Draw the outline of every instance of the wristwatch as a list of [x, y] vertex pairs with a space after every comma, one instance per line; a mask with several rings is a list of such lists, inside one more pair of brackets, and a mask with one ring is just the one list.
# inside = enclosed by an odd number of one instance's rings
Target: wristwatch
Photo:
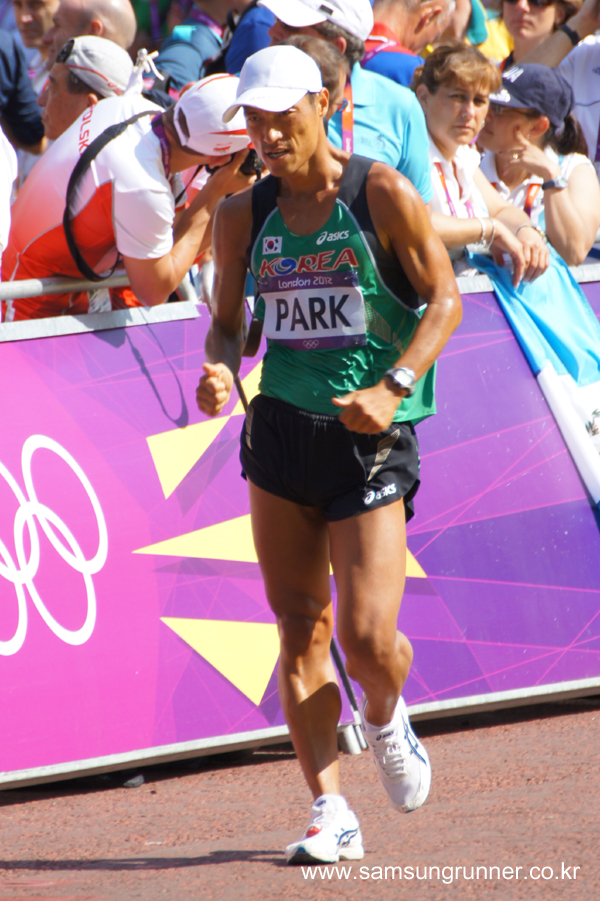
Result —
[[405, 396], [410, 397], [414, 394], [415, 376], [414, 371], [406, 367], [397, 367], [387, 371], [385, 375], [390, 377], [396, 386], [405, 390]]
[[566, 24], [564, 24], [559, 27], [559, 30], [566, 34], [570, 41], [575, 47], [582, 40], [578, 33], [573, 29]]
[[542, 183], [542, 190], [546, 190], [552, 188], [561, 190], [568, 187], [568, 183], [567, 179], [562, 176], [559, 176], [555, 178]]

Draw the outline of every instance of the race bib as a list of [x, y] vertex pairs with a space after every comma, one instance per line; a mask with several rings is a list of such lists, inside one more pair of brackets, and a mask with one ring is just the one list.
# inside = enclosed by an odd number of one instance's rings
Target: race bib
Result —
[[263, 332], [268, 338], [299, 350], [325, 350], [366, 344], [365, 306], [356, 271], [351, 270], [343, 272], [323, 271], [262, 278], [259, 283], [260, 292], [265, 302], [265, 314]]

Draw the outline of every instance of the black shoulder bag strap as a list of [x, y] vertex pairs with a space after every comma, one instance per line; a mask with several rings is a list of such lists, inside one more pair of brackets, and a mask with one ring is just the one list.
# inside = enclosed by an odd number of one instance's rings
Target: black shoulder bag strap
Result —
[[[252, 226], [250, 243], [246, 252], [247, 269], [252, 273], [251, 259], [254, 246], [267, 217], [277, 206], [277, 182], [275, 178], [269, 175], [255, 183], [252, 189]], [[248, 331], [244, 347], [242, 351], [242, 356], [249, 357], [255, 356], [260, 346], [263, 327], [263, 322], [253, 314]], [[255, 305], [258, 297], [258, 283], [256, 283], [255, 296]]]
[[67, 189], [65, 210], [63, 217], [63, 226], [68, 247], [73, 259], [82, 275], [88, 280], [97, 282], [102, 281], [114, 273], [120, 261], [119, 255], [108, 275], [98, 275], [87, 263], [78, 249], [71, 229], [70, 214], [71, 203], [75, 192], [83, 176], [93, 161], [107, 144], [123, 133], [128, 126], [144, 116], [160, 114], [158, 110], [147, 110], [132, 117], [125, 121], [109, 127], [101, 134], [91, 142], [79, 159], [71, 174]]

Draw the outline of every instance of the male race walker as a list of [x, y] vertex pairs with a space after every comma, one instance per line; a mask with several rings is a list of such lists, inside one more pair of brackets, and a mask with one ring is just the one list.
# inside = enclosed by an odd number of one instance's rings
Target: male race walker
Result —
[[249, 265], [258, 283], [257, 311], [268, 341], [258, 396], [250, 404], [241, 438], [241, 461], [249, 489], [254, 539], [270, 605], [277, 619], [281, 645], [278, 680], [281, 701], [296, 753], [314, 799], [311, 824], [300, 839], [285, 850], [289, 862], [355, 860], [364, 855], [358, 820], [339, 791], [336, 731], [342, 703], [329, 650], [334, 624], [329, 577], [331, 561], [337, 590], [337, 636], [346, 658], [347, 672], [365, 691], [361, 708], [364, 732], [392, 805], [401, 812], [419, 808], [429, 792], [430, 768], [427, 753], [412, 731], [401, 692], [412, 661], [411, 644], [396, 628], [405, 577], [405, 526], [419, 482], [419, 459], [413, 423], [434, 412], [434, 363], [461, 318], [461, 303], [448, 254], [431, 227], [426, 207], [411, 183], [389, 166], [338, 150], [328, 143], [323, 124], [329, 101], [316, 63], [296, 47], [275, 45], [250, 56], [242, 70], [235, 103], [225, 114], [225, 120], [243, 107], [250, 139], [271, 173], [252, 188], [227, 199], [217, 210], [212, 243], [216, 269], [212, 322], [206, 341], [207, 362], [196, 394], [199, 408], [216, 416], [227, 402], [242, 359], [245, 273]]

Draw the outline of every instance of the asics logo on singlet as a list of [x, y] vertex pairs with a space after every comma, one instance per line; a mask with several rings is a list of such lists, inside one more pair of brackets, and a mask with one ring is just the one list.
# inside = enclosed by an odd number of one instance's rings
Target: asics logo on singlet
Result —
[[334, 232], [329, 232], [325, 231], [319, 235], [316, 241], [316, 245], [320, 245], [326, 242], [332, 242], [340, 240], [346, 240], [349, 236], [349, 230]]
[[368, 492], [363, 501], [365, 505], [370, 505], [374, 501], [396, 494], [397, 488], [395, 484], [391, 484], [376, 492], [372, 490]]

